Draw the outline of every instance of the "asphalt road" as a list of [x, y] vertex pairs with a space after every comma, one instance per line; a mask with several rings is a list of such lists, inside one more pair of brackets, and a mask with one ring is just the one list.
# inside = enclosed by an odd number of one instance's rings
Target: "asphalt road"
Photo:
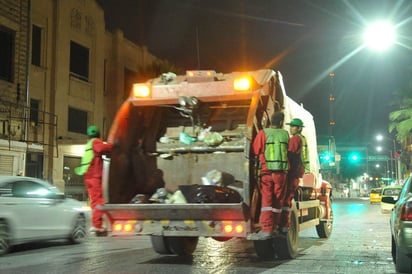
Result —
[[210, 239], [200, 239], [198, 246], [193, 256], [189, 257], [163, 256], [159, 255], [152, 250], [150, 241], [148, 237], [121, 238], [115, 237], [96, 237], [92, 236], [82, 245], [70, 245], [60, 241], [32, 245], [24, 245], [14, 248], [11, 253], [0, 258], [0, 273], [102, 273], [246, 273], [396, 273], [390, 253], [389, 215], [380, 213], [380, 205], [371, 205], [367, 199], [338, 199], [334, 201], [334, 227], [330, 239], [319, 239], [314, 227], [301, 232], [299, 240], [299, 256], [293, 260], [284, 260], [262, 261], [255, 255], [253, 245], [250, 241], [235, 239], [225, 242], [220, 242]]

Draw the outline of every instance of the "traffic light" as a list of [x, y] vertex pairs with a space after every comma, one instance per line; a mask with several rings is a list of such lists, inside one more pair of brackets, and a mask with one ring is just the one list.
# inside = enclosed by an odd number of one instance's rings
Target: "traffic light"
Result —
[[349, 154], [349, 157], [348, 157], [351, 162], [355, 163], [360, 161], [360, 157], [361, 158], [359, 153], [357, 152], [351, 152], [353, 153]]
[[328, 163], [332, 161], [333, 161], [333, 156], [328, 152], [326, 151], [322, 153], [320, 159], [321, 157], [321, 162]]

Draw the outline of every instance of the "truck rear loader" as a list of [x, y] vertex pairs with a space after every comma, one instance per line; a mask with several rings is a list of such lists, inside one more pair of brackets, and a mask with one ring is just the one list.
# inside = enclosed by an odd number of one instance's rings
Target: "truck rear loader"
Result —
[[258, 162], [252, 151], [252, 145], [257, 132], [267, 126], [273, 113], [277, 111], [284, 111], [286, 124], [293, 118], [300, 118], [305, 126], [302, 133], [306, 136], [310, 160], [310, 172], [304, 175], [295, 194], [290, 215], [290, 228], [286, 236], [281, 236], [262, 241], [254, 241], [255, 253], [262, 259], [281, 258], [295, 258], [298, 252], [299, 231], [314, 226], [319, 237], [328, 238], [332, 231], [333, 220], [330, 184], [322, 179], [317, 151], [315, 123], [310, 113], [286, 95], [281, 73], [268, 69], [254, 71], [236, 72], [224, 74], [212, 70], [188, 71], [183, 75], [167, 73], [143, 83], [134, 84], [129, 97], [118, 110], [109, 133], [108, 142], [115, 144], [109, 160], [105, 161], [103, 182], [106, 204], [102, 207], [109, 221], [111, 235], [150, 235], [153, 248], [159, 254], [191, 255], [195, 251], [199, 237], [210, 237], [218, 241], [225, 241], [235, 238], [243, 238], [247, 240], [249, 235], [259, 230], [260, 200]]

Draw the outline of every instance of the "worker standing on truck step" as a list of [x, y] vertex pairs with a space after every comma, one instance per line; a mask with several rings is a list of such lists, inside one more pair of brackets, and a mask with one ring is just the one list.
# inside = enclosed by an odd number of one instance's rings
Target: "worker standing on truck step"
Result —
[[307, 143], [306, 139], [301, 133], [304, 126], [302, 120], [298, 118], [294, 118], [288, 123], [286, 124], [290, 126], [290, 134], [292, 135], [289, 140], [288, 151], [288, 157], [290, 165], [287, 178], [287, 185], [286, 190], [285, 199], [283, 203], [284, 207], [282, 209], [280, 231], [282, 233], [287, 233], [290, 225], [289, 216], [292, 204], [292, 200], [295, 192], [298, 187], [299, 183], [299, 179], [303, 177], [303, 175], [306, 171], [309, 172], [309, 167]]
[[281, 211], [285, 197], [285, 188], [288, 166], [287, 152], [289, 137], [287, 130], [282, 129], [285, 115], [281, 112], [276, 112], [271, 118], [271, 124], [269, 127], [259, 131], [253, 143], [253, 151], [258, 156], [260, 164], [261, 187], [261, 207], [260, 220], [261, 230], [248, 236], [248, 240], [265, 240], [271, 238], [275, 229], [279, 225]]
[[87, 134], [89, 139], [85, 147], [85, 152], [81, 160], [81, 165], [75, 168], [75, 173], [78, 175], [84, 175], [84, 181], [88, 194], [92, 211], [92, 225], [89, 232], [95, 232], [97, 236], [106, 236], [107, 232], [103, 226], [103, 211], [97, 208], [98, 205], [104, 205], [104, 200], [102, 190], [103, 155], [107, 155], [112, 149], [113, 145], [105, 142], [101, 139], [99, 130], [97, 126], [92, 125], [87, 128]]

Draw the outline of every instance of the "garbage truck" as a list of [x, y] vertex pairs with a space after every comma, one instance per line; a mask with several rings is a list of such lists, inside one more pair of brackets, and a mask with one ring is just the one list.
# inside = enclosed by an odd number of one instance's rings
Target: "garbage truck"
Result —
[[320, 238], [328, 238], [332, 231], [333, 221], [331, 184], [322, 179], [317, 150], [315, 126], [313, 116], [301, 105], [292, 100], [285, 92], [281, 72], [269, 69], [220, 73], [213, 70], [192, 70], [183, 75], [167, 73], [143, 83], [134, 84], [129, 96], [118, 110], [109, 132], [107, 141], [114, 144], [110, 157], [104, 164], [103, 188], [106, 204], [100, 207], [106, 214], [111, 236], [140, 235], [150, 236], [153, 249], [160, 254], [190, 255], [195, 251], [200, 237], [208, 237], [218, 241], [227, 241], [233, 238], [242, 238], [247, 241], [249, 235], [259, 230], [259, 219], [261, 207], [259, 163], [252, 150], [253, 141], [259, 131], [267, 126], [274, 111], [283, 111], [285, 115], [285, 124], [294, 118], [300, 118], [304, 123], [303, 133], [307, 140], [311, 170], [304, 174], [295, 193], [290, 214], [290, 228], [286, 235], [253, 242], [257, 256], [264, 259], [277, 258], [295, 258], [298, 253], [299, 231], [313, 227]]

